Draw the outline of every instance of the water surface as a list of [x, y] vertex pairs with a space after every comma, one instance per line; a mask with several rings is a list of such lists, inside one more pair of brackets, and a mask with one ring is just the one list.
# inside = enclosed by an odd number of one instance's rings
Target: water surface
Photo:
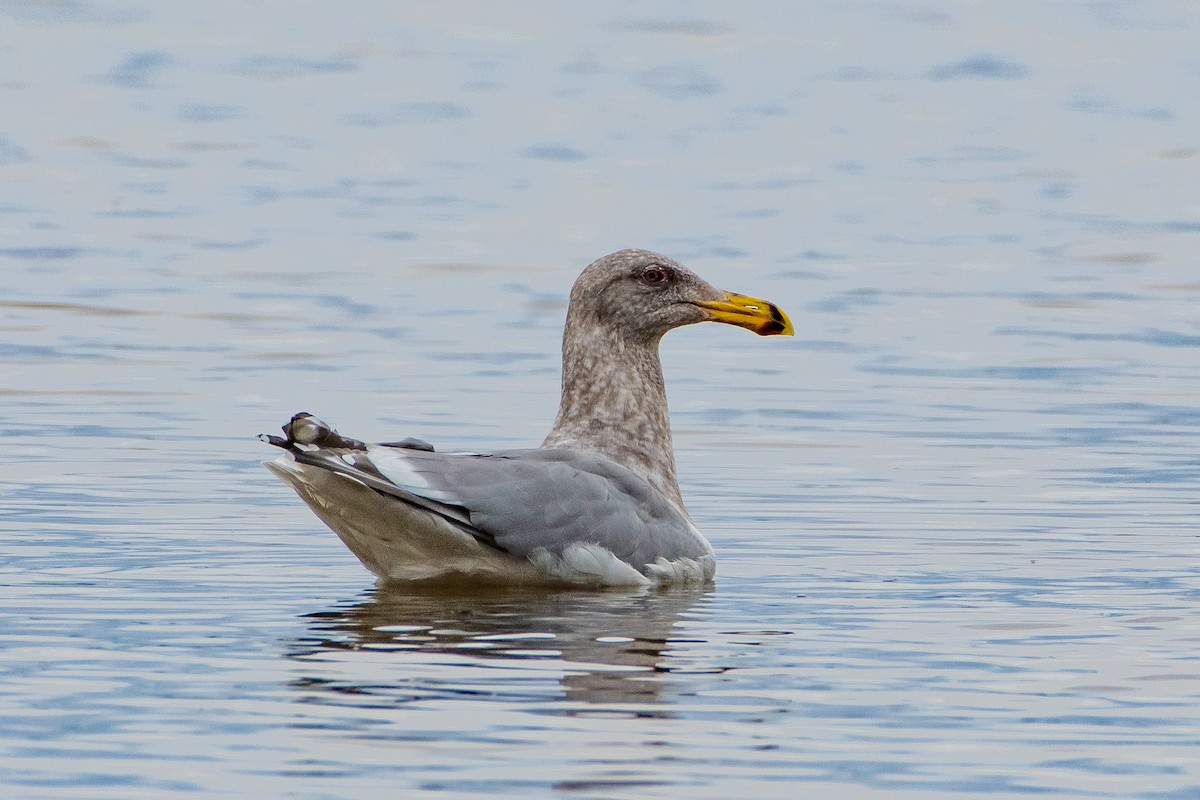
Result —
[[[1200, 798], [1200, 551], [1198, 178], [1196, 15], [1165, 2], [922, 6], [849, 2], [738, 10], [719, 3], [596, 6], [361, 3], [339, 13], [285, 2], [184, 5], [0, 1], [0, 402], [5, 438], [0, 460], [0, 780], [5, 798], [481, 796]], [[722, 325], [674, 331], [663, 343], [683, 493], [720, 559], [716, 584], [696, 592], [430, 594], [374, 581], [259, 460], [271, 456], [253, 437], [308, 409], [359, 439], [423, 437], [446, 449], [530, 446], [544, 436], [557, 402], [559, 332], [571, 280], [589, 260], [626, 245], [674, 255], [719, 286], [776, 300], [797, 322], [795, 340], [761, 340]]]

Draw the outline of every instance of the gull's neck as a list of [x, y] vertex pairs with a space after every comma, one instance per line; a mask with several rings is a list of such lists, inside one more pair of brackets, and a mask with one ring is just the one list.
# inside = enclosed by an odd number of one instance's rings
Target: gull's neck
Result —
[[541, 447], [581, 449], [597, 453], [633, 471], [661, 491], [683, 511], [684, 507], [677, 481], [668, 410], [657, 341], [646, 343], [631, 343], [600, 324], [586, 326], [569, 324], [563, 343], [562, 395], [557, 420]]

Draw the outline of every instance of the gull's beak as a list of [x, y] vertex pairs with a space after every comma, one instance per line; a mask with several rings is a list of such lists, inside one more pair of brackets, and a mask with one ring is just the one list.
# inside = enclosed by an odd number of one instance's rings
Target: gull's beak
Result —
[[725, 292], [723, 299], [708, 301], [694, 301], [695, 305], [707, 311], [709, 320], [738, 326], [749, 329], [762, 336], [775, 335], [794, 335], [793, 327], [787, 316], [774, 304], [757, 298]]

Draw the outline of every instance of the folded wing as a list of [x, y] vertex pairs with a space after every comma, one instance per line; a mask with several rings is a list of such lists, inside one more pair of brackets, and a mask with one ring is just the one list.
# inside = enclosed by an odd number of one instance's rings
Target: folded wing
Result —
[[575, 451], [557, 449], [504, 451], [485, 455], [430, 452], [409, 447], [369, 445], [362, 449], [324, 448], [297, 452], [297, 460], [354, 478], [375, 490], [435, 514], [486, 544], [517, 556], [529, 556], [540, 550], [559, 557], [571, 545], [598, 545], [641, 572], [658, 560], [699, 559], [711, 554], [711, 549], [684, 514], [664, 496], [631, 471], [603, 458]]

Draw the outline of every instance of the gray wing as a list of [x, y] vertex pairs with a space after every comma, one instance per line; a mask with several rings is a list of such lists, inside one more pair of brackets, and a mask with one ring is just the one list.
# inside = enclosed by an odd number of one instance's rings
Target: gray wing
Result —
[[574, 543], [598, 544], [640, 571], [657, 559], [699, 558], [709, 553], [708, 546], [689, 521], [669, 500], [630, 470], [601, 457], [563, 449], [505, 451], [486, 455], [441, 453], [383, 445], [370, 445], [364, 450], [323, 450], [304, 452], [305, 461], [356, 477], [372, 488], [434, 512], [496, 548], [524, 557], [540, 547], [557, 556]]

